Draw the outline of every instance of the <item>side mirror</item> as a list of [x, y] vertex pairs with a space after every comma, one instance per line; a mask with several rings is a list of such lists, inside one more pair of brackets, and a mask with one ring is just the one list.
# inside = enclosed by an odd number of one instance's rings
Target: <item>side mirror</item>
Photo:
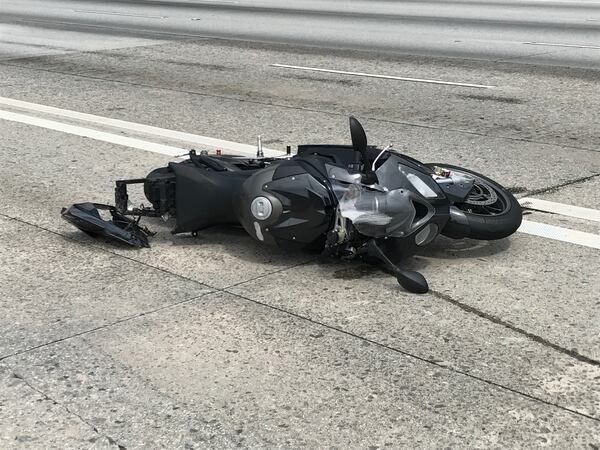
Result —
[[351, 137], [354, 151], [354, 156], [352, 168], [354, 170], [359, 172], [362, 164], [366, 169], [366, 162], [367, 140], [366, 134], [361, 124], [354, 116], [350, 116], [349, 120]]
[[367, 146], [367, 139], [366, 134], [362, 126], [358, 120], [354, 116], [350, 116], [349, 120], [350, 126], [351, 137], [354, 150], [362, 154], [366, 152]]

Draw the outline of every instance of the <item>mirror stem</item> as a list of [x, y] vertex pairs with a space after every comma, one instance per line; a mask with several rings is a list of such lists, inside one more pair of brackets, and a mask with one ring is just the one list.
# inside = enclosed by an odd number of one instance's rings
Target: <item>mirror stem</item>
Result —
[[367, 245], [369, 255], [378, 259], [390, 270], [394, 273], [399, 284], [408, 291], [414, 293], [427, 293], [429, 289], [427, 281], [420, 272], [403, 270], [393, 264], [378, 245], [375, 239], [371, 239]]

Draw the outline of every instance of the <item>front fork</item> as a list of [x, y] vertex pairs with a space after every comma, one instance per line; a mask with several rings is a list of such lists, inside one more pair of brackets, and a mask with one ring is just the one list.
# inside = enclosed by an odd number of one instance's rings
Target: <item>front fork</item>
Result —
[[469, 221], [464, 212], [454, 205], [464, 202], [473, 188], [475, 179], [452, 170], [446, 169], [435, 165], [432, 169], [434, 173], [433, 177], [436, 182], [450, 203], [449, 210], [449, 221], [443, 229], [442, 234], [448, 237], [456, 239], [468, 237], [471, 231]]
[[459, 239], [468, 237], [470, 235], [471, 229], [468, 218], [462, 210], [452, 204], [449, 208], [449, 220], [446, 225], [443, 229], [441, 233], [445, 236], [455, 239]]

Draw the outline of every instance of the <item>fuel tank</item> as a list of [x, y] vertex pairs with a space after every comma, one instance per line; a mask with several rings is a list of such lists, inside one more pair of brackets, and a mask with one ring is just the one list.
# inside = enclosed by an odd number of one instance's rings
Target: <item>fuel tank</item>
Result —
[[257, 171], [243, 183], [240, 195], [234, 199], [234, 207], [238, 220], [249, 234], [258, 240], [267, 243], [286, 247], [291, 246], [307, 247], [323, 242], [326, 234], [333, 226], [336, 201], [325, 177], [319, 169], [301, 160], [291, 160]]

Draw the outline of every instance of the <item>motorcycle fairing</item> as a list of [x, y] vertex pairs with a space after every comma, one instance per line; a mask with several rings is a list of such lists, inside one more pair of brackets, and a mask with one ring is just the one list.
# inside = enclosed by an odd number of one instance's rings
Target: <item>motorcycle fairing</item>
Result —
[[[332, 226], [336, 201], [324, 181], [326, 176], [321, 173], [321, 169], [307, 161], [298, 159], [284, 162], [255, 173], [244, 183], [239, 194], [234, 200], [235, 209], [238, 213], [238, 219], [248, 233], [255, 238], [266, 243], [281, 245], [297, 244], [304, 245], [312, 243], [327, 232]], [[268, 217], [258, 218], [251, 211], [252, 200], [258, 197], [269, 200], [272, 210]]]
[[388, 190], [405, 189], [415, 191], [428, 200], [434, 200], [444, 198], [444, 194], [435, 181], [429, 173], [425, 173], [417, 169], [412, 165], [407, 164], [403, 158], [394, 154], [390, 154], [386, 161], [375, 171], [380, 186], [385, 186]]
[[339, 203], [340, 212], [343, 217], [350, 220], [355, 228], [362, 234], [373, 237], [385, 237], [398, 238], [408, 236], [416, 232], [421, 226], [429, 221], [435, 213], [435, 209], [427, 202], [421, 199], [411, 191], [403, 189], [397, 189], [389, 191], [378, 191], [362, 185], [354, 184], [346, 187]]
[[404, 238], [416, 233], [439, 212], [439, 216], [435, 221], [442, 227], [449, 215], [446, 210], [437, 210], [430, 202], [444, 199], [444, 195], [430, 175], [419, 171], [408, 165], [403, 165], [403, 159], [393, 154], [375, 171], [377, 183], [372, 185], [363, 184], [361, 175], [352, 172], [343, 167], [326, 164], [326, 169], [339, 204], [339, 210], [342, 217], [349, 220], [358, 231], [364, 235], [374, 237]]
[[172, 233], [194, 232], [212, 226], [222, 224], [238, 224], [233, 205], [234, 196], [240, 192], [242, 184], [249, 178], [252, 172], [248, 171], [231, 171], [227, 170], [219, 171], [198, 168], [194, 163], [177, 163], [169, 165], [175, 174], [176, 182], [175, 198], [176, 208], [176, 226]]
[[[135, 247], [149, 247], [148, 236], [153, 234], [144, 227], [142, 227], [134, 220], [121, 214], [114, 206], [94, 203], [82, 203], [75, 204], [68, 208], [63, 208], [61, 212], [61, 217], [85, 233], [94, 237], [99, 235], [108, 238], [114, 239], [120, 242], [131, 245]], [[110, 212], [113, 220], [104, 220], [100, 215], [99, 210], [106, 210]]]
[[333, 204], [330, 198], [327, 188], [310, 174], [306, 173], [271, 181], [265, 190], [271, 193], [279, 199], [283, 208], [280, 218], [270, 226], [269, 232], [279, 241], [293, 241], [303, 244], [311, 243], [321, 235], [325, 234], [330, 229], [333, 215]]

